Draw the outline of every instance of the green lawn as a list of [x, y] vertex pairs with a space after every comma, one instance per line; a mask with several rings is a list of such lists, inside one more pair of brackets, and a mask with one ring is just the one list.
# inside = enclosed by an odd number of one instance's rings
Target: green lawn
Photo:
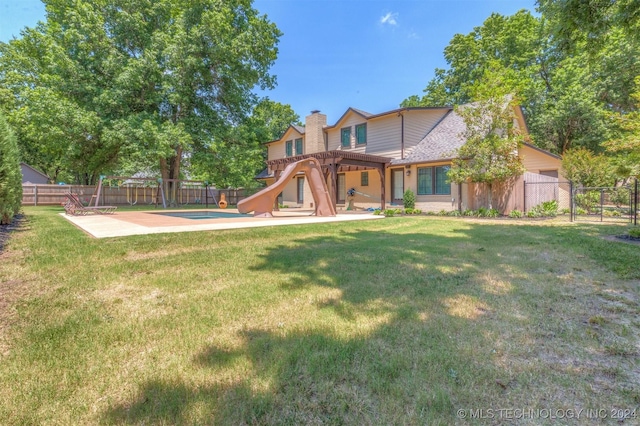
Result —
[[606, 240], [602, 236], [624, 233], [624, 226], [421, 217], [397, 217], [371, 221], [144, 236], [93, 240], [56, 214], [61, 208], [26, 208], [26, 224], [13, 236], [0, 259], [0, 420], [1, 424], [444, 424], [555, 424], [546, 411], [559, 417], [574, 409], [574, 419], [563, 418], [560, 424], [619, 424], [611, 415], [630, 413], [624, 425], [640, 423], [640, 246]]

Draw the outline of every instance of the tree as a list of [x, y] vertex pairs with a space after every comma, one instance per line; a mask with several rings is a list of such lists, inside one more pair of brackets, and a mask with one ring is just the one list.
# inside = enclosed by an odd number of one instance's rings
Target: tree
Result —
[[[257, 84], [263, 89], [273, 87], [275, 79], [267, 72], [277, 56], [276, 46], [280, 33], [276, 26], [252, 8], [250, 0], [98, 0], [91, 2], [76, 0], [45, 0], [47, 21], [25, 32], [22, 38], [0, 47], [0, 80], [10, 90], [12, 111], [12, 120], [48, 124], [42, 128], [40, 139], [31, 132], [20, 132], [21, 139], [33, 154], [43, 158], [52, 140], [60, 141], [70, 162], [62, 165], [84, 183], [94, 183], [99, 174], [117, 168], [123, 154], [135, 154], [137, 161], [154, 162], [165, 181], [180, 178], [182, 163], [202, 148], [228, 135], [233, 127], [241, 123], [258, 100], [251, 92]], [[49, 108], [51, 102], [60, 102], [62, 109]], [[44, 102], [37, 89], [45, 92]]]
[[636, 0], [537, 0], [539, 11], [553, 22], [552, 30], [558, 42], [558, 46], [564, 50], [579, 50], [580, 46], [595, 51], [610, 41], [606, 39], [612, 28], [622, 28], [629, 37], [640, 39], [640, 3]]
[[217, 138], [208, 145], [197, 151], [192, 160], [194, 175], [200, 179], [215, 183], [218, 187], [239, 187], [250, 188], [256, 186], [255, 176], [265, 167], [266, 153], [266, 148], [262, 143], [278, 139], [291, 124], [300, 124], [300, 118], [289, 105], [284, 105], [265, 98], [258, 103], [250, 116], [223, 136]]
[[[616, 124], [616, 136], [603, 144], [606, 151], [613, 157], [612, 162], [615, 167], [615, 171], [618, 177], [625, 181], [632, 177], [640, 178], [640, 109], [636, 110], [627, 114], [613, 113], [610, 115]], [[635, 90], [632, 96], [640, 108], [640, 76], [637, 76], [635, 84]]]
[[458, 150], [448, 173], [450, 180], [456, 183], [472, 182], [477, 183], [483, 183], [487, 185], [489, 197], [489, 209], [493, 204], [493, 188], [495, 184], [505, 182], [514, 177], [521, 175], [525, 170], [518, 152], [522, 142], [522, 135], [515, 125], [514, 102], [503, 97], [494, 97], [471, 104], [458, 107], [456, 111], [463, 119], [466, 125], [466, 129], [463, 136], [466, 141]]
[[15, 214], [19, 212], [22, 200], [22, 176], [20, 167], [19, 152], [15, 136], [2, 114], [0, 114], [0, 225], [6, 225], [11, 223]]
[[420, 97], [414, 95], [403, 102], [401, 106], [419, 106], [460, 105], [474, 100], [471, 92], [474, 85], [481, 80], [486, 69], [500, 67], [517, 71], [518, 78], [529, 82], [531, 74], [536, 72], [541, 50], [540, 36], [541, 22], [526, 10], [522, 10], [511, 16], [505, 16], [495, 13], [485, 20], [482, 26], [474, 28], [468, 35], [456, 34], [443, 52], [450, 69], [435, 69], [435, 76], [424, 89], [425, 95]]
[[427, 85], [422, 96], [414, 95], [404, 100], [401, 106], [430, 106], [448, 104], [458, 105], [481, 99], [474, 97], [474, 87], [489, 74], [499, 72], [503, 74], [511, 92], [517, 95], [528, 122], [533, 144], [560, 154], [573, 147], [583, 146], [595, 151], [602, 151], [601, 144], [611, 137], [610, 121], [606, 118], [610, 111], [626, 113], [636, 108], [630, 96], [633, 79], [640, 74], [640, 38], [629, 34], [618, 20], [612, 20], [607, 27], [607, 41], [596, 50], [588, 51], [585, 40], [577, 40], [576, 49], [569, 51], [562, 48], [560, 40], [553, 31], [563, 24], [559, 14], [545, 13], [539, 19], [524, 10], [510, 16], [493, 14], [480, 26], [467, 35], [456, 34], [445, 49], [445, 57], [450, 69], [435, 69], [435, 76]]
[[613, 180], [609, 159], [602, 154], [596, 154], [585, 148], [576, 148], [567, 151], [563, 156], [562, 161], [563, 175], [573, 182], [580, 185], [591, 188], [605, 186], [612, 186]]

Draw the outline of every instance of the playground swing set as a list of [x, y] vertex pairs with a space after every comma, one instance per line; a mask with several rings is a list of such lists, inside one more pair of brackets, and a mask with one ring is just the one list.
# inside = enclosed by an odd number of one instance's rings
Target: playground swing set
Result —
[[217, 199], [208, 182], [204, 181], [197, 181], [173, 179], [164, 180], [160, 178], [144, 178], [124, 176], [100, 176], [99, 182], [88, 205], [98, 207], [100, 203], [104, 204], [104, 193], [103, 189], [107, 187], [120, 189], [124, 187], [126, 200], [129, 205], [134, 206], [140, 202], [157, 207], [160, 203], [163, 208], [183, 206], [191, 204], [201, 204], [204, 197], [204, 205], [208, 208], [210, 198], [218, 208], [226, 208], [228, 204], [223, 193], [220, 200]]

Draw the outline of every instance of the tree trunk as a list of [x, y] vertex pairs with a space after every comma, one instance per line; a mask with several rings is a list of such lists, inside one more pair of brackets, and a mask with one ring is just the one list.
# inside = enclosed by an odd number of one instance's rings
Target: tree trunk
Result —
[[180, 170], [182, 151], [182, 147], [179, 146], [175, 148], [176, 155], [168, 158], [160, 158], [160, 167], [163, 184], [163, 188], [169, 205], [177, 205], [177, 195], [178, 181], [180, 174]]
[[488, 207], [490, 210], [494, 207], [492, 207], [493, 195], [493, 185], [492, 183], [488, 183]]

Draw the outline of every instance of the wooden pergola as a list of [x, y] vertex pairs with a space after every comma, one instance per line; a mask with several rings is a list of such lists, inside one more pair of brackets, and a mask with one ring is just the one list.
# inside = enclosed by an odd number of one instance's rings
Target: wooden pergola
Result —
[[329, 183], [329, 189], [331, 192], [334, 205], [337, 203], [337, 179], [338, 173], [369, 170], [377, 170], [379, 174], [381, 185], [380, 192], [381, 196], [380, 199], [381, 209], [384, 210], [385, 206], [385, 171], [392, 158], [339, 150], [334, 150], [270, 160], [266, 161], [268, 166], [277, 181], [281, 173], [288, 164], [301, 160], [312, 157], [316, 159], [320, 162], [325, 178]]

